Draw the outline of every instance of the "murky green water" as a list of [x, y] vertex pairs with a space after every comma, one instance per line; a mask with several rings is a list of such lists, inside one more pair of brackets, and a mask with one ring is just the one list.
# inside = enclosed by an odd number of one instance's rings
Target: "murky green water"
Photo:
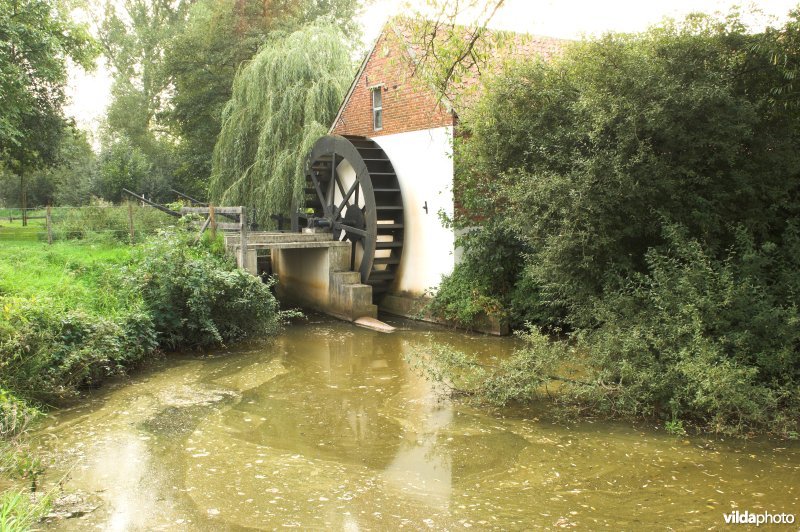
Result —
[[317, 323], [292, 326], [271, 345], [207, 358], [172, 358], [149, 371], [100, 391], [78, 407], [57, 412], [39, 435], [57, 460], [48, 475], [51, 483], [66, 474], [65, 489], [79, 493], [90, 510], [82, 516], [49, 523], [48, 527], [75, 530], [232, 530], [285, 528], [350, 530], [498, 528], [509, 529], [576, 527], [583, 529], [724, 528], [723, 513], [732, 509], [800, 513], [800, 446], [776, 442], [732, 442], [679, 438], [622, 425], [584, 423], [569, 428], [516, 417], [500, 417], [441, 398], [407, 366], [402, 355], [437, 340], [484, 353], [503, 353], [513, 348], [513, 340], [470, 336], [448, 331], [415, 329], [383, 334], [316, 317]]

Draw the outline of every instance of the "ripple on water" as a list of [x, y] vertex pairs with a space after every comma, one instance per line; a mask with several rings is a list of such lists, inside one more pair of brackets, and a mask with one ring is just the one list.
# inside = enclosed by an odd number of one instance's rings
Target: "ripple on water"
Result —
[[[487, 357], [506, 354], [516, 344], [510, 339], [470, 338], [451, 331], [409, 328], [387, 335], [323, 319], [318, 323], [291, 327], [269, 345], [199, 360], [178, 358], [132, 380], [129, 385], [99, 391], [89, 405], [55, 414], [42, 432], [55, 455], [81, 459], [65, 486], [100, 499], [100, 507], [79, 520], [62, 521], [55, 528], [216, 530], [220, 529], [296, 527], [318, 529], [475, 528], [484, 529], [578, 528], [706, 528], [722, 526], [722, 514], [732, 509], [786, 511], [799, 508], [800, 446], [750, 442], [733, 444], [697, 439], [677, 438], [620, 424], [588, 423], [559, 427], [531, 420], [497, 416], [440, 398], [404, 361], [404, 355], [437, 340]], [[64, 469], [53, 468], [51, 481], [56, 482]]]

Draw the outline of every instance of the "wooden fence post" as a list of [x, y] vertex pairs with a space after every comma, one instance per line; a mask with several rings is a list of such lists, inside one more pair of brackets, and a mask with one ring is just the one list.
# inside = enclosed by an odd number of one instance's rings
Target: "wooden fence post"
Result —
[[53, 240], [52, 235], [51, 212], [51, 205], [48, 204], [46, 210], [46, 223], [48, 239], [48, 244], [52, 246]]
[[135, 234], [134, 224], [133, 217], [133, 205], [131, 201], [128, 201], [128, 214], [129, 224], [130, 242], [132, 246], [134, 244]]
[[247, 270], [247, 230], [248, 230], [246, 213], [246, 209], [244, 206], [241, 208], [240, 221], [240, 267]]
[[27, 214], [27, 194], [25, 189], [23, 189], [22, 196], [22, 223], [23, 227], [27, 226], [28, 221]]
[[213, 204], [209, 204], [209, 219], [210, 223], [211, 237], [212, 241], [216, 239], [216, 228], [215, 213]]

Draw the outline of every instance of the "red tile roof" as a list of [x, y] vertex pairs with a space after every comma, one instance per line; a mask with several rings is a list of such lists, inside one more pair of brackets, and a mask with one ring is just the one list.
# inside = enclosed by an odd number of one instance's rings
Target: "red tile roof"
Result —
[[[408, 66], [401, 69], [399, 64], [387, 65], [392, 72], [407, 69], [406, 75], [391, 74], [399, 78], [393, 81], [416, 86], [418, 100], [430, 100], [425, 111], [432, 122], [439, 124], [441, 111], [445, 111], [449, 116], [453, 110], [463, 112], [480, 94], [482, 85], [481, 78], [485, 74], [499, 71], [507, 61], [537, 57], [547, 60], [561, 53], [568, 41], [554, 38], [509, 32], [483, 31], [475, 47], [475, 61], [469, 60], [466, 69], [455, 79], [451, 79], [440, 101], [438, 100], [440, 91], [418, 74], [426, 47], [425, 39], [435, 34], [434, 39], [444, 40], [453, 37], [452, 25], [433, 26], [434, 22], [426, 20], [420, 21], [398, 16], [387, 23], [363, 62], [330, 128], [330, 132], [347, 130], [351, 135], [356, 129], [358, 134], [365, 134], [369, 127], [355, 127], [352, 115], [345, 125], [344, 116], [349, 108], [355, 106], [358, 110], [350, 109], [349, 115], [363, 113], [361, 107], [368, 107], [367, 103], [361, 102], [366, 97], [358, 90], [359, 82], [371, 65], [377, 67], [385, 62], [385, 53], [376, 53], [379, 43], [389, 44], [390, 48], [397, 49]], [[460, 26], [455, 27], [463, 30], [461, 38], [465, 40], [472, 38], [471, 29]], [[408, 122], [403, 127], [414, 131], [417, 125]], [[385, 127], [381, 134], [392, 133], [394, 129]], [[420, 92], [430, 91], [430, 99]], [[359, 102], [350, 102], [358, 96]]]
[[[496, 31], [487, 29], [478, 37], [474, 49], [474, 57], [467, 57], [465, 61], [466, 69], [448, 83], [444, 95], [452, 105], [458, 108], [474, 98], [476, 93], [480, 91], [482, 75], [498, 72], [506, 62], [535, 58], [540, 58], [546, 61], [560, 54], [570, 41], [556, 38], [504, 31]], [[440, 45], [447, 45], [456, 33], [452, 31], [453, 27], [462, 30], [459, 37], [466, 43], [474, 36], [474, 30], [467, 27], [439, 24], [429, 20], [420, 21], [398, 16], [387, 24], [407, 47], [413, 68], [419, 68], [431, 41]]]

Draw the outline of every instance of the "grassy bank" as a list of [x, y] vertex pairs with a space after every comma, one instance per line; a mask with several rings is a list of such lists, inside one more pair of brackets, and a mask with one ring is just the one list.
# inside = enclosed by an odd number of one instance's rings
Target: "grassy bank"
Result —
[[[143, 243], [133, 246], [101, 237], [57, 242], [52, 245], [30, 238], [4, 239], [0, 251], [0, 469], [20, 485], [34, 490], [41, 465], [27, 450], [22, 435], [40, 410], [65, 398], [77, 396], [83, 388], [97, 385], [110, 376], [122, 374], [147, 360], [173, 350], [212, 347], [250, 337], [266, 337], [276, 331], [282, 316], [267, 283], [236, 268], [231, 258], [220, 253], [219, 241], [194, 243], [194, 233], [175, 228], [149, 237]], [[7, 504], [22, 505], [22, 498], [9, 495], [0, 502], [0, 519], [15, 513]], [[35, 232], [37, 228], [13, 228], [13, 233]], [[24, 515], [36, 515], [35, 509], [24, 507]]]
[[113, 270], [121, 268], [130, 261], [132, 248], [121, 244], [103, 243], [60, 242], [48, 247], [45, 243], [27, 240], [7, 241], [0, 252], [0, 297], [9, 297], [31, 299], [47, 299], [68, 307], [103, 312], [118, 309], [125, 302], [119, 300], [120, 291], [108, 289], [115, 276]]
[[189, 232], [175, 230], [154, 236], [138, 246], [86, 241], [66, 241], [51, 245], [30, 241], [5, 242], [0, 255], [0, 386], [24, 398], [40, 400], [69, 395], [84, 386], [97, 384], [109, 375], [124, 371], [148, 356], [175, 349], [209, 347], [248, 337], [268, 334], [274, 330], [279, 319], [277, 304], [266, 285], [258, 279], [236, 269], [231, 259], [214, 251], [216, 243], [202, 243], [193, 247]]

